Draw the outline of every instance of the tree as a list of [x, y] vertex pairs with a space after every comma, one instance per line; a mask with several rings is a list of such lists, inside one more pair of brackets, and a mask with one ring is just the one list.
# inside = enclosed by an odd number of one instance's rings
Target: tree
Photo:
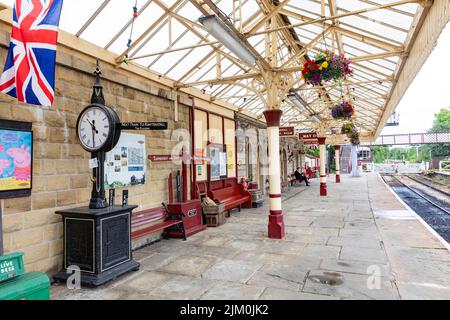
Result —
[[[450, 107], [442, 108], [435, 116], [432, 128], [428, 131], [429, 133], [444, 132], [450, 132]], [[431, 153], [431, 157], [450, 156], [450, 144], [434, 144], [432, 145], [428, 145], [423, 147], [423, 152], [428, 155]]]

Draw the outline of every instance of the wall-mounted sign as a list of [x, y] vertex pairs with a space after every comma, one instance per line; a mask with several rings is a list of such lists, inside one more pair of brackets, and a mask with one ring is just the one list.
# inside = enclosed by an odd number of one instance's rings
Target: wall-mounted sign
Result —
[[176, 161], [181, 159], [181, 157], [180, 156], [168, 155], [148, 155], [148, 159], [153, 162], [161, 162]]
[[124, 130], [167, 130], [168, 128], [168, 123], [166, 122], [125, 122], [121, 123], [121, 129]]
[[29, 196], [31, 193], [32, 184], [33, 146], [33, 135], [31, 129], [32, 123], [0, 120], [0, 199], [5, 198]]
[[197, 209], [193, 209], [189, 210], [187, 214], [189, 218], [190, 217], [193, 217], [197, 215]]
[[304, 144], [318, 144], [318, 138], [317, 133], [299, 133], [299, 139], [303, 141]]
[[279, 130], [279, 136], [282, 137], [291, 137], [295, 135], [295, 128], [293, 127], [280, 127]]
[[123, 187], [131, 185], [145, 184], [146, 166], [146, 159], [145, 136], [136, 134], [122, 133], [118, 143], [112, 150], [106, 153], [105, 170], [105, 187], [110, 188]]

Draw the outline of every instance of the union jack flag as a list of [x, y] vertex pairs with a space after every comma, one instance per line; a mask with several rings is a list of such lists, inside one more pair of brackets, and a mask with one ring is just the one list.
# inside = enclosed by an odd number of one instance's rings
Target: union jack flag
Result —
[[16, 0], [13, 11], [13, 24], [9, 50], [3, 73], [0, 79], [0, 91], [14, 97], [19, 101], [36, 105], [51, 106], [54, 100], [55, 66], [57, 40], [59, 23], [63, 0]]

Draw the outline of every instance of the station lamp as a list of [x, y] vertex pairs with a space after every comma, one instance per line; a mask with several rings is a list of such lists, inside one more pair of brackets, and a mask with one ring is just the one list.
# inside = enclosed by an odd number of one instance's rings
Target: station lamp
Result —
[[250, 67], [254, 66], [258, 58], [246, 44], [216, 15], [211, 15], [207, 16], [203, 16], [199, 18], [199, 21], [212, 36], [229, 50], [232, 52], [242, 61], [248, 66]]

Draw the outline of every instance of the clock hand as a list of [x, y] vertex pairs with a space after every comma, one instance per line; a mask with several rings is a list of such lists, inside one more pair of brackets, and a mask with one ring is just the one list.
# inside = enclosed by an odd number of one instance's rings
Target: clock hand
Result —
[[91, 126], [93, 131], [94, 129], [98, 135], [98, 130], [96, 130], [95, 124], [95, 120], [93, 120], [92, 124], [87, 118], [86, 120]]
[[95, 148], [95, 127], [92, 128], [93, 143], [93, 148]]

